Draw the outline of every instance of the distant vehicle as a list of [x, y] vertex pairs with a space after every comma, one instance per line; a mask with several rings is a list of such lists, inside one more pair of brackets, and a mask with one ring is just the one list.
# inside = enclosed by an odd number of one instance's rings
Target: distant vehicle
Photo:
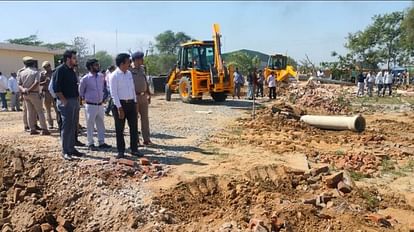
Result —
[[287, 64], [287, 56], [285, 56], [281, 54], [277, 54], [273, 55], [270, 55], [268, 61], [267, 65], [264, 70], [264, 74], [266, 79], [271, 73], [272, 71], [275, 75], [277, 81], [283, 81], [289, 78], [290, 77], [296, 77], [297, 73], [292, 66], [288, 65]]

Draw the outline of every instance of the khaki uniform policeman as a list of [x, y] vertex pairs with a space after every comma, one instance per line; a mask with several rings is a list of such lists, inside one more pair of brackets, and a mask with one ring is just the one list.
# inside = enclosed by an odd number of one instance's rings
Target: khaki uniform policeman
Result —
[[49, 84], [51, 80], [52, 74], [51, 64], [47, 61], [42, 62], [42, 66], [45, 70], [41, 72], [40, 83], [41, 90], [43, 97], [43, 104], [46, 110], [46, 115], [47, 121], [49, 125], [49, 129], [53, 129], [53, 119], [51, 114], [52, 106], [56, 113], [57, 109], [55, 104], [53, 98], [48, 89]]
[[42, 131], [42, 135], [49, 135], [50, 133], [47, 128], [41, 100], [39, 85], [40, 79], [40, 72], [35, 66], [35, 60], [31, 57], [24, 57], [23, 60], [25, 68], [18, 71], [17, 77], [19, 88], [21, 91], [28, 113], [28, 121], [30, 129], [30, 134], [39, 134], [36, 129], [35, 125], [38, 117], [41, 125]]
[[141, 52], [135, 52], [132, 56], [133, 63], [131, 69], [130, 67], [130, 71], [133, 77], [137, 99], [137, 111], [141, 120], [141, 130], [144, 142], [144, 145], [148, 145], [152, 144], [150, 140], [150, 131], [149, 124], [148, 109], [150, 102], [150, 95], [149, 86], [143, 67], [142, 68], [144, 54]]

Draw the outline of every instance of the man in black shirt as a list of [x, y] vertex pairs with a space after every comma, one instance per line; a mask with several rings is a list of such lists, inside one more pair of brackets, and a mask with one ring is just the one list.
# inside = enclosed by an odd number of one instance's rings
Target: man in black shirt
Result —
[[72, 160], [72, 156], [81, 156], [85, 155], [75, 149], [76, 134], [76, 128], [78, 125], [80, 108], [78, 98], [79, 100], [78, 83], [77, 76], [73, 69], [73, 67], [77, 65], [76, 51], [72, 50], [66, 50], [63, 55], [63, 64], [56, 68], [52, 78], [53, 82], [53, 89], [57, 97], [57, 103], [58, 109], [61, 114], [62, 121], [61, 136], [62, 146], [63, 150], [62, 155], [65, 160]]

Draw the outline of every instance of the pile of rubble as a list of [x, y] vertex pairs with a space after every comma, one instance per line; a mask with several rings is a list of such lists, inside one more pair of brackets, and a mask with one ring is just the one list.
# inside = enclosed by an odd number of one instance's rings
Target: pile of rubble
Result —
[[[384, 228], [407, 228], [408, 225], [402, 225], [387, 215], [381, 215], [377, 213], [378, 209], [396, 205], [400, 206], [405, 204], [404, 197], [398, 198], [380, 194], [371, 189], [357, 187], [347, 171], [331, 172], [327, 165], [312, 169], [308, 172], [293, 169], [282, 166], [259, 166], [248, 171], [243, 179], [238, 177], [229, 178], [214, 176], [196, 178], [193, 182], [180, 183], [177, 187], [154, 198], [152, 203], [158, 210], [160, 217], [165, 219], [146, 227], [148, 230], [169, 231], [204, 231], [211, 230], [224, 232], [237, 231], [281, 231], [319, 231], [323, 230], [342, 231], [356, 231], [362, 227], [380, 230]], [[412, 207], [407, 209], [413, 211]]]
[[304, 109], [308, 109], [311, 113], [330, 114], [349, 114], [351, 111], [351, 99], [352, 95], [349, 90], [349, 87], [345, 87], [336, 85], [328, 84], [318, 84], [314, 82], [308, 82], [307, 85], [295, 84], [290, 84], [286, 86], [281, 86], [280, 90], [285, 99], [295, 105]]
[[17, 231], [43, 232], [48, 231], [109, 231], [113, 230], [122, 231], [145, 223], [146, 217], [138, 221], [138, 215], [149, 215], [150, 210], [143, 205], [143, 199], [147, 194], [139, 187], [140, 183], [167, 175], [168, 167], [157, 162], [142, 158], [136, 161], [127, 159], [89, 159], [63, 163], [59, 157], [53, 157], [34, 155], [0, 144], [0, 228], [2, 232]]

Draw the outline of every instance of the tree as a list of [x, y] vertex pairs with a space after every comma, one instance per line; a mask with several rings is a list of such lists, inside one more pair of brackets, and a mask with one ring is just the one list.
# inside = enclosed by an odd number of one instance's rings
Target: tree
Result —
[[30, 35], [27, 37], [12, 39], [5, 40], [9, 43], [15, 44], [28, 45], [35, 46], [39, 46], [44, 43], [38, 39], [37, 35]]
[[351, 51], [351, 55], [355, 58], [360, 68], [378, 69], [377, 68], [378, 63], [387, 63], [388, 68], [389, 70], [391, 62], [395, 66], [397, 63], [401, 65], [406, 63], [406, 56], [404, 48], [401, 41], [402, 35], [401, 25], [404, 13], [402, 11], [398, 11], [382, 15], [376, 15], [372, 17], [373, 23], [364, 30], [348, 35], [348, 40], [346, 47]]
[[109, 66], [114, 64], [114, 60], [112, 56], [105, 51], [99, 51], [95, 53], [95, 58], [98, 59], [101, 67], [101, 69], [107, 69]]
[[43, 44], [40, 46], [46, 47], [53, 50], [58, 49], [69, 49], [73, 46], [64, 42], [59, 42], [57, 43], [49, 43]]
[[414, 56], [414, 4], [407, 12], [401, 24], [403, 33], [402, 32], [403, 36], [402, 41], [404, 48], [408, 50], [409, 55], [412, 57]]
[[89, 53], [88, 46], [88, 41], [86, 38], [77, 36], [79, 37], [75, 37], [72, 43], [72, 48], [77, 52], [78, 62], [78, 70], [80, 74], [86, 73], [87, 72], [86, 65], [85, 67], [86, 63], [87, 57]]
[[229, 65], [227, 66], [233, 65], [238, 68], [241, 73], [246, 75], [251, 69], [255, 67], [255, 62], [254, 64], [255, 59], [253, 56], [253, 58], [244, 52], [237, 52], [233, 53], [227, 58], [226, 63]]
[[174, 32], [170, 30], [168, 30], [162, 33], [161, 33], [155, 37], [156, 42], [155, 46], [161, 54], [167, 54], [171, 55], [172, 54], [176, 54], [181, 43], [187, 42], [187, 41], [191, 40], [191, 37], [187, 35], [183, 32], [178, 32], [174, 34]]

